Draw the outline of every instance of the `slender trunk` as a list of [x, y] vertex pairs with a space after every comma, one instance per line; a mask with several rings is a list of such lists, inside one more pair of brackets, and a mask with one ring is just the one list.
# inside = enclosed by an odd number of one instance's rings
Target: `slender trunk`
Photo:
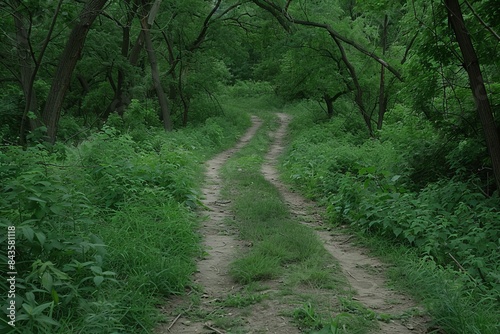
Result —
[[[30, 64], [21, 64], [22, 68], [21, 71], [26, 70], [30, 72], [30, 78], [23, 78], [26, 74], [21, 73], [21, 82], [25, 96], [25, 107], [21, 118], [20, 135], [20, 143], [25, 146], [26, 142], [26, 119], [30, 111], [35, 113], [36, 118], [34, 119], [30, 118], [29, 124], [32, 131], [42, 126], [42, 119], [38, 112], [38, 108], [34, 86], [35, 79], [46, 50], [52, 36], [57, 18], [61, 8], [63, 0], [59, 0], [53, 15], [49, 28], [39, 51], [38, 57], [35, 60], [35, 55], [29, 42], [29, 34], [24, 25], [24, 20], [20, 11], [16, 10], [13, 15], [15, 20], [19, 20], [15, 22], [17, 39], [21, 43], [18, 45], [20, 52], [20, 58], [23, 58], [22, 52], [28, 54], [27, 50], [29, 50], [30, 60], [29, 59]], [[12, 4], [15, 9], [19, 8], [22, 3], [18, 0], [13, 0]], [[28, 61], [26, 57], [25, 59], [21, 59], [21, 62]]]
[[149, 26], [146, 15], [146, 17], [141, 18], [142, 31], [150, 64], [153, 83], [160, 105], [164, 128], [167, 131], [172, 131], [173, 128], [168, 104], [166, 95], [161, 84], [160, 76], [158, 66], [156, 55], [153, 46], [150, 33]]
[[379, 93], [379, 108], [377, 124], [377, 130], [381, 130], [382, 129], [384, 116], [386, 112], [387, 106], [387, 99], [385, 93], [385, 70], [384, 66], [381, 66], [380, 88]]
[[55, 143], [58, 124], [65, 95], [69, 86], [72, 74], [80, 57], [86, 38], [88, 32], [92, 24], [108, 0], [88, 0], [79, 15], [74, 27], [71, 32], [68, 40], [60, 58], [46, 103], [42, 117], [43, 121], [47, 128], [48, 142]]
[[327, 95], [329, 94], [324, 94], [323, 98], [326, 104], [327, 108], [327, 112], [328, 118], [332, 118], [334, 115], [333, 102], [333, 98]]
[[[112, 112], [117, 111], [119, 115], [123, 115], [123, 111], [128, 104], [130, 100], [124, 90], [125, 80], [125, 74], [121, 64], [118, 69], [117, 80], [116, 86], [114, 90], [114, 94], [113, 98], [111, 102], [108, 106], [103, 116], [103, 119], [107, 119]], [[123, 58], [127, 58], [128, 56], [130, 40], [130, 28], [128, 24], [122, 27], [122, 43], [121, 54]]]
[[188, 118], [190, 101], [190, 97], [186, 97], [183, 92], [182, 82], [185, 77], [185, 71], [181, 60], [180, 64], [181, 64], [178, 83], [179, 94], [183, 107], [183, 126], [186, 127], [188, 122]]
[[500, 190], [500, 140], [495, 121], [484, 83], [477, 55], [474, 48], [463, 18], [462, 12], [458, 0], [445, 0], [444, 2], [447, 8], [449, 21], [450, 25], [453, 29], [462, 54], [464, 59], [464, 66], [468, 74], [470, 87], [474, 98], [478, 115], [483, 128], [486, 141], [496, 181], [497, 189]]
[[352, 80], [355, 87], [355, 102], [357, 105], [362, 116], [370, 136], [373, 137], [373, 130], [371, 124], [371, 119], [370, 115], [366, 111], [366, 109], [364, 104], [362, 94], [363, 96], [363, 91], [360, 85], [354, 66], [350, 62], [347, 56], [344, 48], [335, 35], [331, 35], [332, 39], [334, 40], [338, 47], [341, 53], [342, 61], [346, 66], [350, 74]]
[[[35, 129], [41, 125], [40, 117], [37, 115], [38, 109], [36, 94], [33, 88], [32, 79], [35, 73], [35, 66], [32, 55], [30, 51], [29, 38], [28, 30], [23, 15], [19, 10], [13, 13], [14, 22], [16, 30], [16, 46], [18, 55], [20, 71], [20, 82], [25, 100], [25, 112], [26, 114], [30, 112], [34, 113], [37, 117], [36, 118], [28, 117], [31, 130]], [[17, 9], [20, 5], [19, 1], [13, 1]], [[20, 135], [24, 138], [24, 132]], [[21, 122], [25, 121], [24, 116]]]
[[[130, 102], [130, 97], [127, 92], [126, 81], [126, 75], [122, 65], [118, 67], [116, 90], [114, 88], [114, 95], [103, 116], [103, 119], [107, 119], [111, 113], [116, 111], [121, 117], [123, 114], [125, 109]], [[129, 57], [130, 45], [130, 27], [138, 9], [136, 1], [133, 4], [134, 9], [129, 9], [127, 13], [127, 19], [125, 24], [121, 26], [122, 30], [122, 35], [121, 56], [125, 59], [129, 59], [130, 64], [134, 65]], [[138, 42], [135, 44], [138, 45], [134, 55], [136, 60], [142, 46], [139, 42], [141, 39], [141, 34], [139, 34]], [[127, 7], [132, 5], [130, 0], [124, 0]]]
[[133, 66], [137, 66], [137, 65], [141, 51], [144, 45], [144, 35], [143, 31], [141, 31], [138, 36], [136, 41], [130, 53], [129, 60], [130, 64]]
[[[383, 121], [387, 108], [387, 98], [385, 88], [385, 67], [381, 65], [380, 85], [379, 92], [379, 108], [377, 124], [377, 129], [380, 130], [382, 129]], [[383, 28], [382, 33], [382, 53], [384, 57], [387, 49], [387, 41], [388, 19], [387, 13], [384, 18]]]

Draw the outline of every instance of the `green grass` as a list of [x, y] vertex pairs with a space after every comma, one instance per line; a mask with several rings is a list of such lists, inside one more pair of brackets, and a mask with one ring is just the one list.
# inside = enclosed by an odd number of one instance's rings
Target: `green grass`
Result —
[[375, 317], [367, 317], [366, 313], [358, 314], [361, 312], [351, 312], [351, 310], [340, 310], [332, 315], [331, 313], [327, 314], [319, 310], [320, 306], [318, 302], [308, 301], [295, 309], [291, 315], [294, 321], [303, 332], [314, 334], [338, 334], [342, 333], [357, 334], [364, 334], [376, 329]]
[[255, 288], [250, 285], [244, 289], [240, 292], [228, 295], [223, 300], [219, 302], [220, 305], [225, 307], [242, 308], [258, 303], [265, 299], [270, 298], [270, 295], [267, 293], [263, 293], [259, 291], [255, 291]]
[[450, 268], [445, 268], [437, 265], [431, 261], [420, 259], [413, 253], [398, 249], [387, 250], [387, 246], [383, 246], [383, 250], [395, 265], [390, 271], [390, 275], [397, 287], [407, 291], [425, 304], [432, 317], [435, 328], [441, 328], [447, 332], [463, 334], [470, 333], [492, 334], [500, 332], [500, 315], [498, 311], [498, 301], [491, 298], [487, 293], [483, 293], [471, 284], [469, 277]]
[[[313, 319], [307, 320], [307, 314], [293, 313], [286, 314], [297, 321], [297, 326], [306, 331], [318, 329], [324, 333], [338, 325], [339, 333], [345, 333], [342, 328], [346, 326], [350, 328], [349, 333], [365, 333], [374, 324], [357, 315], [350, 315], [349, 323], [331, 316], [333, 306], [331, 298], [336, 299], [336, 295], [350, 296], [350, 291], [338, 265], [328, 252], [324, 249], [322, 243], [312, 229], [303, 225], [291, 216], [287, 205], [278, 190], [264, 178], [260, 171], [264, 156], [268, 149], [271, 141], [268, 134], [277, 129], [277, 123], [270, 113], [257, 113], [265, 122], [252, 141], [226, 163], [223, 167], [221, 174], [224, 180], [222, 195], [231, 201], [231, 208], [236, 218], [230, 222], [231, 226], [236, 227], [242, 239], [250, 241], [252, 246], [230, 264], [230, 274], [234, 280], [247, 286], [264, 283], [269, 280], [277, 280], [283, 283], [279, 292], [269, 298], [279, 298], [286, 304], [304, 303], [308, 300], [319, 305]], [[240, 296], [231, 296], [227, 302], [236, 305], [256, 301], [253, 294]], [[328, 300], [322, 300], [323, 295], [330, 296]]]
[[[236, 219], [241, 238], [252, 242], [253, 246], [249, 252], [232, 263], [230, 272], [234, 279], [245, 284], [256, 281], [275, 278], [284, 274], [284, 269], [293, 264], [298, 264], [308, 262], [310, 266], [316, 266], [319, 273], [327, 260], [326, 252], [313, 231], [295, 221], [291, 217], [287, 207], [278, 190], [264, 178], [260, 171], [260, 167], [263, 161], [263, 156], [267, 150], [271, 140], [266, 133], [276, 129], [277, 123], [271, 119], [270, 115], [262, 113], [258, 116], [265, 117], [266, 123], [253, 140], [223, 167], [222, 175], [224, 176], [225, 188], [222, 193], [227, 197], [233, 199], [232, 206]], [[311, 259], [322, 259], [315, 262]]]

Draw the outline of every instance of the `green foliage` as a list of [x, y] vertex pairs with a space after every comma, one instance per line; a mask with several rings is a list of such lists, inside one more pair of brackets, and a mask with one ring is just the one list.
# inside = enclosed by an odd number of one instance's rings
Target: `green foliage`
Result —
[[407, 251], [404, 257], [397, 255], [392, 259], [398, 264], [390, 269], [390, 274], [400, 286], [413, 292], [415, 296], [423, 300], [432, 316], [436, 327], [455, 333], [481, 333], [490, 334], [497, 333], [500, 328], [497, 311], [498, 307], [498, 300], [486, 295], [481, 295], [476, 286], [471, 286], [470, 279], [467, 274], [458, 272], [450, 268], [444, 268], [429, 260], [420, 258], [413, 253]]
[[303, 124], [302, 115], [298, 115], [292, 126], [293, 139], [282, 163], [285, 176], [304, 193], [324, 204], [330, 220], [333, 224], [349, 224], [359, 231], [382, 236], [394, 243], [414, 247], [423, 258], [443, 266], [449, 266], [466, 272], [466, 284], [475, 294], [473, 298], [486, 299], [493, 305], [498, 304], [498, 267], [500, 260], [498, 250], [500, 212], [497, 195], [487, 199], [484, 191], [478, 186], [483, 182], [471, 173], [471, 169], [484, 149], [471, 139], [453, 143], [444, 135], [438, 133], [426, 122], [410, 114], [400, 105], [387, 116], [387, 123], [376, 141], [350, 133], [342, 126], [346, 120], [342, 115], [328, 122], [314, 125]]
[[262, 82], [256, 81], [258, 82], [246, 81], [237, 81], [235, 84], [226, 88], [228, 94], [235, 98], [242, 97], [250, 97], [254, 98], [260, 95], [267, 95], [273, 93], [273, 87], [267, 82]]
[[[359, 307], [354, 308], [355, 312], [343, 305], [342, 307], [348, 309], [333, 316], [326, 316], [316, 310], [315, 306], [311, 302], [307, 302], [300, 307], [295, 309], [293, 313], [293, 318], [300, 328], [310, 334], [329, 334], [352, 333], [366, 333], [369, 327], [368, 322], [377, 318], [376, 316], [372, 316], [366, 317], [366, 314], [375, 315], [375, 312]], [[342, 303], [352, 305], [353, 301], [345, 302]], [[364, 309], [363, 314], [358, 314], [360, 309]]]
[[[249, 121], [247, 116], [228, 110], [226, 119], [210, 119], [203, 126], [168, 134], [150, 125], [154, 118], [151, 112], [134, 101], [130, 115], [137, 118], [144, 134], [128, 130], [125, 124], [132, 124], [132, 119], [120, 120], [119, 129], [106, 125], [76, 147], [61, 145], [51, 146], [42, 144], [24, 149], [7, 145], [0, 150], [0, 228], [5, 231], [8, 226], [16, 226], [16, 269], [18, 273], [16, 289], [16, 326], [32, 333], [120, 332], [126, 331], [145, 332], [150, 330], [159, 316], [155, 306], [162, 296], [183, 293], [195, 268], [193, 259], [199, 254], [198, 237], [195, 232], [197, 219], [192, 210], [199, 205], [198, 185], [201, 173], [201, 162], [217, 151], [231, 145]], [[0, 260], [6, 262], [7, 236], [2, 232]], [[7, 295], [8, 288], [6, 282], [1, 282], [0, 293]], [[7, 324], [1, 322], [0, 331], [7, 331]]]

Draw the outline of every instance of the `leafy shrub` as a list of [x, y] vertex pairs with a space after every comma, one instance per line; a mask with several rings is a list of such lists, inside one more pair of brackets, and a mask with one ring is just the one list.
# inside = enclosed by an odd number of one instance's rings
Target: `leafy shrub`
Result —
[[[228, 110], [226, 119], [216, 118], [208, 121], [202, 127], [167, 133], [155, 126], [156, 116], [137, 102], [133, 102], [130, 115], [137, 118], [138, 122], [128, 118], [113, 118], [102, 129], [75, 147], [60, 144], [53, 146], [42, 144], [24, 150], [11, 146], [1, 147], [0, 155], [0, 227], [3, 231], [9, 226], [16, 226], [16, 269], [18, 273], [16, 290], [17, 320], [16, 326], [32, 333], [44, 333], [149, 331], [158, 319], [158, 311], [155, 306], [163, 295], [183, 293], [195, 268], [193, 259], [199, 252], [195, 226], [196, 218], [191, 210], [199, 204], [198, 185], [203, 161], [216, 152], [232, 144], [250, 122], [246, 114]], [[6, 262], [6, 234], [0, 234], [0, 260]], [[0, 294], [7, 296], [8, 286], [4, 280], [0, 285]], [[0, 333], [8, 330], [7, 323], [0, 323]]]
[[477, 184], [484, 184], [476, 175], [475, 167], [484, 155], [483, 148], [475, 139], [453, 141], [446, 135], [437, 131], [428, 123], [413, 115], [404, 106], [396, 106], [387, 116], [387, 123], [379, 134], [379, 140], [364, 139], [360, 134], [346, 131], [344, 124], [346, 117], [340, 116], [328, 122], [312, 124], [303, 121], [303, 115], [298, 115], [291, 125], [293, 139], [282, 163], [285, 177], [308, 196], [318, 200], [326, 206], [327, 215], [333, 224], [350, 224], [364, 233], [381, 235], [392, 242], [414, 247], [421, 256], [440, 265], [466, 271], [471, 288], [490, 301], [499, 300], [499, 280], [498, 271], [500, 260], [498, 250], [500, 211], [498, 196], [485, 197], [486, 192]]
[[[103, 243], [98, 236], [91, 232], [95, 213], [87, 197], [66, 184], [64, 176], [54, 172], [54, 166], [37, 164], [15, 174], [10, 172], [9, 178], [3, 179], [0, 201], [0, 229], [5, 230], [10, 226], [16, 226], [16, 271], [21, 274], [16, 278], [16, 303], [18, 307], [16, 319], [17, 325], [33, 332], [50, 333], [60, 326], [59, 320], [70, 315], [69, 309], [94, 301], [94, 294], [107, 284], [113, 284], [115, 273], [105, 269], [103, 262], [106, 252]], [[0, 240], [4, 252], [7, 237], [3, 236]], [[31, 150], [36, 154], [41, 152]], [[2, 285], [2, 290], [7, 287]]]
[[238, 97], [255, 97], [260, 95], [264, 95], [271, 94], [274, 92], [271, 84], [267, 82], [259, 81], [238, 81], [232, 86], [227, 88], [228, 92], [231, 96]]

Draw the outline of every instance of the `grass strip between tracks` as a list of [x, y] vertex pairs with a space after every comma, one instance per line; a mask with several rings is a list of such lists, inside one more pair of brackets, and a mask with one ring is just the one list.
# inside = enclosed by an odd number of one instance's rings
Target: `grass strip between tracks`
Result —
[[[373, 326], [363, 315], [348, 314], [343, 321], [338, 315], [343, 313], [344, 306], [342, 300], [348, 300], [350, 296], [347, 283], [336, 262], [325, 249], [312, 229], [301, 224], [292, 215], [278, 190], [264, 178], [261, 172], [261, 165], [272, 141], [270, 134], [277, 129], [278, 124], [272, 113], [258, 113], [265, 122], [250, 143], [228, 161], [222, 169], [223, 183], [222, 195], [232, 203], [231, 208], [234, 213], [234, 219], [227, 221], [238, 229], [240, 238], [247, 241], [248, 249], [230, 264], [230, 273], [234, 280], [251, 288], [246, 293], [255, 293], [256, 287], [272, 281], [280, 283], [281, 296], [296, 307], [288, 315], [306, 332], [319, 330], [323, 333], [335, 333], [334, 329], [347, 326], [351, 328], [350, 333], [365, 333], [368, 327]], [[326, 293], [330, 296], [328, 302], [320, 298]], [[340, 302], [336, 300], [338, 295]]]

